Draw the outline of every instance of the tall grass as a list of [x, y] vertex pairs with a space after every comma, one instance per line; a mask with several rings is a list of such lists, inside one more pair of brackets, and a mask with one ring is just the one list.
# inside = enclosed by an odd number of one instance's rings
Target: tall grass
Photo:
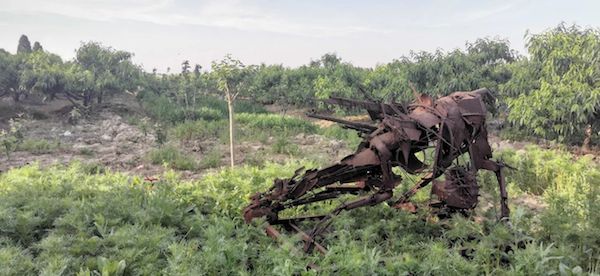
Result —
[[[147, 114], [155, 120], [175, 124], [191, 120], [201, 120], [210, 121], [223, 119], [227, 118], [228, 111], [227, 106], [225, 101], [214, 96], [207, 95], [198, 101], [196, 106], [187, 107], [187, 108], [176, 103], [164, 96], [148, 96], [141, 101]], [[235, 103], [235, 112], [266, 113], [266, 110], [260, 105], [248, 101], [240, 100]]]
[[173, 133], [176, 138], [182, 141], [203, 140], [218, 138], [224, 136], [228, 136], [227, 127], [228, 122], [224, 120], [214, 121], [196, 120], [198, 121], [187, 121], [176, 125], [173, 130]]
[[318, 127], [307, 120], [289, 116], [283, 116], [275, 114], [264, 114], [240, 113], [236, 115], [235, 120], [240, 133], [240, 137], [248, 139], [248, 138], [259, 137], [266, 135], [275, 136], [289, 136], [304, 133], [308, 134], [317, 132]]
[[148, 156], [152, 164], [160, 165], [163, 164], [167, 164], [169, 167], [180, 170], [195, 170], [199, 167], [197, 162], [191, 157], [187, 155], [173, 145], [167, 145], [153, 150], [148, 153]]

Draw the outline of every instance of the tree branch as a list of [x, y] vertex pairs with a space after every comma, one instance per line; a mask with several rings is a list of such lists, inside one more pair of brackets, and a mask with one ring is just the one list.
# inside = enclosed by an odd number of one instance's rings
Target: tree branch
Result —
[[81, 100], [84, 98], [78, 95], [70, 93], [72, 92], [65, 91], [65, 93], [67, 96], [68, 99], [70, 97], [77, 100]]
[[83, 110], [83, 107], [72, 98], [70, 93], [66, 92], [65, 94], [67, 95], [66, 98], [68, 100], [77, 108], [81, 110]]

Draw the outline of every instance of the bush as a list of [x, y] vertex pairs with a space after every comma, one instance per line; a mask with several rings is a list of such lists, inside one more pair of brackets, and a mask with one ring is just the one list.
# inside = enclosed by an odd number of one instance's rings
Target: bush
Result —
[[222, 151], [218, 148], [214, 148], [206, 154], [203, 157], [201, 164], [203, 168], [215, 168], [220, 166], [222, 157]]
[[300, 153], [300, 150], [298, 146], [290, 141], [288, 137], [282, 136], [278, 136], [272, 146], [272, 149], [274, 153], [279, 154], [296, 155]]
[[149, 154], [149, 158], [152, 164], [162, 164], [166, 163], [169, 167], [180, 170], [197, 170], [198, 166], [197, 162], [192, 158], [185, 154], [175, 147], [171, 145], [166, 145], [166, 146], [153, 150]]

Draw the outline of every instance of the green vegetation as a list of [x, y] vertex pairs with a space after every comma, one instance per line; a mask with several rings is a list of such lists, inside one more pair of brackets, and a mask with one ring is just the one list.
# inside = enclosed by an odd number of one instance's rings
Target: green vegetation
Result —
[[51, 141], [43, 139], [26, 139], [18, 145], [16, 150], [21, 151], [26, 151], [35, 154], [44, 154], [51, 153], [57, 150], [61, 149], [61, 145], [59, 141]]
[[165, 146], [152, 150], [148, 155], [150, 160], [152, 164], [162, 165], [163, 164], [167, 164], [169, 167], [180, 170], [197, 170], [198, 166], [197, 162], [191, 157], [187, 155], [173, 145], [165, 145]]
[[[324, 243], [330, 248], [326, 256], [299, 253], [298, 237], [287, 234], [279, 244], [265, 236], [260, 222], [249, 225], [243, 224], [240, 214], [250, 194], [268, 187], [275, 177], [289, 176], [300, 164], [279, 165], [268, 163], [263, 168], [245, 167], [212, 173], [195, 182], [180, 181], [172, 171], [162, 176], [160, 181], [152, 183], [143, 181], [139, 178], [111, 172], [92, 172], [78, 164], [42, 170], [33, 165], [0, 174], [0, 271], [3, 275], [44, 274], [73, 274], [90, 275], [104, 271], [121, 272], [127, 275], [152, 274], [225, 274], [288, 275], [298, 273], [315, 273], [305, 269], [310, 262], [319, 265], [322, 274], [381, 274], [385, 275], [412, 274], [506, 274], [599, 273], [600, 216], [597, 211], [600, 203], [600, 192], [594, 184], [600, 183], [600, 167], [584, 157], [571, 165], [565, 161], [575, 158], [564, 152], [532, 148], [527, 151], [508, 151], [501, 154], [519, 168], [508, 175], [512, 193], [540, 192], [546, 208], [535, 214], [524, 206], [513, 206], [512, 229], [494, 222], [493, 212], [485, 212], [486, 222], [480, 223], [458, 217], [446, 222], [436, 222], [426, 219], [426, 211], [412, 215], [383, 205], [344, 213], [334, 220], [335, 231], [327, 235]], [[482, 185], [496, 185], [483, 178]], [[541, 163], [557, 164], [542, 168]], [[304, 162], [308, 168], [316, 165]]]
[[[555, 243], [578, 244], [582, 246], [589, 244], [598, 244], [600, 237], [598, 230], [600, 226], [600, 190], [598, 186], [600, 182], [600, 166], [589, 156], [582, 157], [577, 159], [571, 154], [558, 150], [544, 150], [534, 147], [530, 147], [520, 151], [506, 151], [499, 155], [508, 163], [515, 166], [518, 170], [508, 170], [507, 175], [508, 185], [528, 193], [542, 196], [548, 208], [540, 216], [542, 227], [539, 232], [540, 235]], [[599, 257], [598, 247], [592, 256]]]
[[304, 119], [294, 117], [277, 115], [278, 114], [264, 114], [238, 113], [236, 119], [237, 123], [243, 136], [252, 136], [262, 134], [267, 134], [272, 136], [291, 135], [296, 135], [300, 133], [306, 133], [308, 134], [317, 132], [318, 127], [309, 121]]
[[574, 26], [568, 27], [562, 25], [545, 33], [529, 36], [528, 51], [531, 56], [529, 60], [522, 61], [524, 65], [515, 68], [520, 76], [525, 76], [530, 80], [525, 82], [520, 78], [516, 78], [507, 85], [512, 89], [522, 89], [519, 96], [508, 100], [510, 113], [508, 118], [510, 122], [515, 124], [538, 136], [565, 141], [583, 143], [586, 148], [591, 141], [591, 135], [596, 133], [600, 128], [600, 73], [599, 67], [600, 53], [600, 32], [593, 29], [582, 30]]
[[291, 156], [298, 155], [300, 152], [299, 146], [293, 143], [294, 142], [289, 141], [288, 137], [282, 136], [278, 136], [272, 146], [273, 153], [291, 155]]
[[[247, 141], [266, 140], [269, 136], [282, 137], [288, 139], [292, 136], [302, 133], [311, 134], [319, 132], [319, 128], [309, 121], [294, 117], [287, 116], [285, 117], [275, 114], [249, 113], [240, 113], [236, 115], [237, 132], [236, 137], [243, 141]], [[175, 125], [172, 130], [173, 136], [183, 142], [192, 141], [202, 141], [217, 138], [221, 141], [225, 141], [228, 136], [227, 129], [228, 122], [224, 119], [219, 120], [204, 120], [186, 121]]]
[[196, 120], [198, 121], [187, 121], [179, 124], [174, 127], [173, 131], [173, 135], [178, 139], [185, 142], [186, 141], [197, 140], [202, 141], [211, 138], [220, 137], [224, 135], [227, 135], [226, 130], [226, 121], [222, 120], [214, 121]]
[[325, 128], [319, 128], [319, 134], [320, 134], [326, 137], [332, 138], [337, 140], [341, 140], [345, 142], [349, 148], [353, 149], [357, 148], [362, 139], [355, 130], [345, 129], [337, 125], [333, 125]]
[[222, 151], [218, 148], [214, 148], [204, 155], [203, 155], [201, 163], [201, 167], [204, 168], [216, 168], [220, 166], [221, 162], [222, 155]]
[[8, 159], [10, 159], [10, 154], [17, 149], [18, 145], [22, 142], [23, 136], [21, 129], [21, 123], [13, 119], [10, 119], [9, 123], [9, 127], [8, 131], [3, 130], [5, 129], [0, 129], [0, 146], [2, 150]]

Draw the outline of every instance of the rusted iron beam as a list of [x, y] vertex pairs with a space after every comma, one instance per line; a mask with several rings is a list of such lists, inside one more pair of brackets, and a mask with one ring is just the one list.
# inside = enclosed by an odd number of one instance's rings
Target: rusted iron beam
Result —
[[315, 113], [306, 113], [307, 116], [313, 118], [330, 121], [338, 123], [342, 125], [342, 127], [343, 127], [359, 131], [365, 133], [369, 133], [377, 129], [377, 126], [370, 124], [345, 120], [330, 116], [317, 114]]
[[297, 232], [298, 232], [303, 240], [308, 244], [312, 244], [316, 250], [320, 253], [324, 255], [327, 253], [327, 250], [321, 245], [314, 240], [311, 236], [307, 234], [303, 231], [296, 225], [293, 223], [288, 224]]

